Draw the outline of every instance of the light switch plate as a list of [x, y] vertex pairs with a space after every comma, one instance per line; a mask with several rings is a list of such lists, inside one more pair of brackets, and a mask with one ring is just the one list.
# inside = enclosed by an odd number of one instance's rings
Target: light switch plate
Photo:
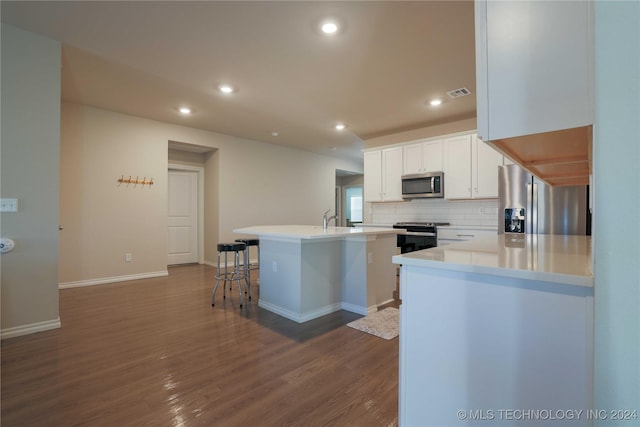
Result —
[[15, 198], [1, 198], [0, 201], [0, 212], [17, 212], [18, 208], [18, 200]]

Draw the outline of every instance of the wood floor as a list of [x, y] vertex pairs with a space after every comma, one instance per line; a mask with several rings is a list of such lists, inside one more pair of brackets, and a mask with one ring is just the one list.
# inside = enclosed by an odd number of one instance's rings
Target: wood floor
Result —
[[360, 317], [344, 310], [300, 325], [257, 307], [257, 298], [240, 310], [237, 289], [223, 304], [219, 288], [214, 309], [209, 304], [215, 269], [207, 266], [194, 265], [169, 268], [169, 277], [62, 290], [60, 294], [61, 329], [4, 340], [1, 344], [1, 423], [3, 427], [54, 426], [397, 426], [398, 374], [398, 339], [387, 341], [347, 327], [346, 323]]

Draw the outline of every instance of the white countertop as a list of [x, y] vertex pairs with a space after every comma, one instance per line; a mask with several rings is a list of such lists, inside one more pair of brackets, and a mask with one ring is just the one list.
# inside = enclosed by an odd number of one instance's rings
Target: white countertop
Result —
[[594, 282], [591, 267], [591, 240], [589, 236], [538, 235], [514, 236], [509, 234], [474, 238], [475, 239], [444, 246], [393, 256], [393, 262], [399, 264], [509, 277], [581, 286], [592, 287]]
[[396, 234], [401, 230], [397, 230], [390, 228], [368, 227], [329, 227], [325, 229], [321, 226], [299, 225], [267, 225], [265, 226], [252, 226], [232, 230], [237, 233], [284, 238], [309, 239], [322, 239], [364, 235], [383, 234]]

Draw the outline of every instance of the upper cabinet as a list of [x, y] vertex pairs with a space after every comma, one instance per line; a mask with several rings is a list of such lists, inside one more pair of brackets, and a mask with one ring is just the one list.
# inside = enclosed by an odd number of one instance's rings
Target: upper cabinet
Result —
[[444, 143], [445, 175], [445, 198], [450, 199], [498, 198], [498, 166], [503, 165], [503, 155], [481, 141], [474, 135], [463, 135], [445, 139]]
[[504, 154], [553, 185], [568, 185], [588, 177], [590, 168], [591, 126], [593, 122], [593, 30], [591, 1], [531, 1], [503, 2], [475, 0], [477, 113], [478, 138], [488, 142]]
[[365, 202], [396, 201], [402, 201], [401, 186], [402, 164], [402, 146], [379, 149], [364, 152], [364, 196]]
[[445, 171], [444, 180], [445, 199], [467, 199], [471, 198], [471, 190], [472, 168], [471, 151], [472, 139], [471, 135], [465, 135], [445, 139], [444, 144]]
[[504, 164], [504, 159], [503, 155], [485, 143], [474, 135], [472, 142], [472, 165], [475, 167], [474, 176], [472, 180], [472, 198], [498, 198], [498, 167]]
[[455, 134], [436, 139], [370, 149], [364, 152], [364, 202], [386, 202], [403, 201], [401, 179], [402, 175], [444, 171], [444, 183], [445, 199], [485, 199], [498, 197], [498, 166], [504, 163], [503, 155], [477, 138], [475, 134], [466, 134]]
[[437, 172], [443, 170], [443, 140], [430, 140], [411, 144], [403, 146], [403, 174], [418, 174], [430, 172]]
[[364, 152], [364, 188], [363, 192], [365, 201], [369, 202], [382, 200], [382, 150], [378, 149]]

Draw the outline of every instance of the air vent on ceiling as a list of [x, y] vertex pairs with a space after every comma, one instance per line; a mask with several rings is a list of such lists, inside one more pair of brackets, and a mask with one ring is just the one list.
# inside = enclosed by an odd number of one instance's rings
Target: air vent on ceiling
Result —
[[461, 88], [449, 91], [447, 93], [450, 98], [456, 98], [469, 95], [472, 93], [468, 89], [463, 87], [464, 88]]

